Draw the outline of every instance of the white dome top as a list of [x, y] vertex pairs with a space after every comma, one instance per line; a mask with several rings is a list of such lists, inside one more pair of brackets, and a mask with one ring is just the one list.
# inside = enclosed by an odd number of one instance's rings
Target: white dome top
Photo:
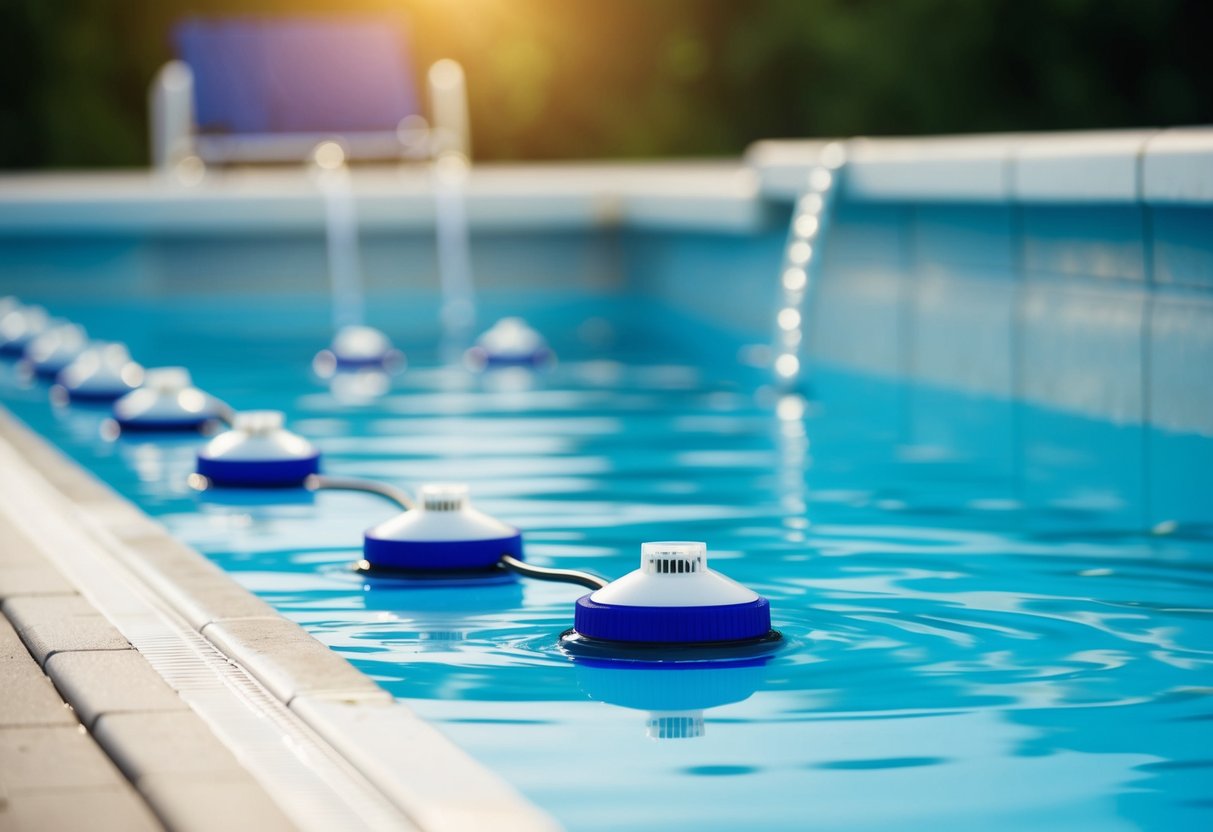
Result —
[[0, 342], [5, 342], [31, 338], [46, 329], [49, 324], [49, 318], [44, 308], [37, 306], [27, 306], [12, 309], [0, 316]]
[[546, 342], [542, 336], [522, 319], [517, 317], [507, 317], [499, 320], [489, 329], [480, 336], [477, 342], [479, 346], [491, 355], [503, 357], [523, 357], [530, 356], [546, 347]]
[[343, 361], [371, 361], [381, 358], [393, 349], [390, 339], [381, 331], [372, 327], [358, 325], [342, 327], [336, 334], [332, 342], [331, 350], [336, 357]]
[[217, 413], [219, 404], [214, 398], [193, 386], [188, 369], [181, 367], [162, 367], [145, 370], [144, 386], [125, 395], [114, 403], [114, 415], [122, 420], [175, 421], [209, 418]]
[[83, 391], [104, 389], [106, 390], [137, 387], [142, 383], [144, 374], [141, 366], [132, 360], [125, 345], [117, 342], [95, 342], [84, 351], [59, 374], [59, 382], [71, 390]]
[[268, 410], [241, 411], [234, 415], [232, 428], [210, 440], [200, 453], [203, 457], [233, 461], [271, 461], [309, 458], [316, 454], [316, 448], [304, 438], [284, 428], [285, 416], [281, 411]]
[[27, 346], [26, 355], [35, 365], [70, 362], [82, 353], [88, 345], [88, 337], [84, 327], [73, 323], [64, 323], [45, 330], [35, 337]]
[[641, 567], [593, 593], [589, 599], [597, 603], [626, 606], [664, 607], [715, 606], [750, 603], [758, 599], [757, 593], [707, 567], [707, 546], [704, 542], [681, 541], [644, 542], [641, 549]]
[[461, 540], [489, 540], [517, 535], [517, 529], [472, 507], [467, 499], [468, 487], [463, 484], [426, 484], [421, 487], [417, 506], [375, 527], [370, 533], [376, 538], [389, 540], [441, 542]]

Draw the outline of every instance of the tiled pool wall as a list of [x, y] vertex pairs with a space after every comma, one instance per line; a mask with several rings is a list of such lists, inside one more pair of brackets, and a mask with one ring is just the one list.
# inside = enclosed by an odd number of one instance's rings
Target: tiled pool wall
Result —
[[1179, 130], [1091, 135], [949, 139], [930, 142], [855, 142], [807, 331], [808, 350], [820, 366], [839, 366], [914, 383], [908, 393], [886, 402], [891, 436], [918, 453], [1005, 473], [1001, 496], [1023, 502], [1044, 525], [1166, 530], [1213, 522], [1213, 131]]

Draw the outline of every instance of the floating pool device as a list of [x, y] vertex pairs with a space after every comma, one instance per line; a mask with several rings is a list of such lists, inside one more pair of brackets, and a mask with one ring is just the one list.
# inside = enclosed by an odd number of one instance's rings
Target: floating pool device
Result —
[[20, 306], [19, 304], [0, 315], [0, 354], [11, 356], [19, 356], [23, 354], [28, 344], [48, 327], [50, 320], [45, 310], [38, 306]]
[[502, 556], [522, 559], [522, 538], [519, 530], [472, 507], [468, 500], [468, 487], [462, 484], [428, 484], [421, 487], [416, 507], [368, 530], [364, 536], [364, 559], [359, 565], [360, 571], [409, 578], [436, 580], [466, 579], [513, 580], [514, 575], [499, 566]]
[[149, 431], [198, 431], [222, 416], [225, 407], [220, 401], [193, 386], [189, 371], [182, 367], [162, 367], [145, 370], [144, 385], [118, 399], [113, 406], [113, 417], [122, 430]]
[[320, 471], [320, 453], [309, 441], [285, 428], [285, 416], [280, 410], [254, 410], [234, 413], [231, 429], [214, 437], [198, 452], [196, 473], [213, 485], [223, 487], [281, 488], [302, 487], [306, 478]]
[[57, 377], [58, 385], [70, 402], [106, 402], [113, 401], [140, 387], [144, 378], [144, 370], [139, 364], [133, 361], [125, 345], [117, 342], [94, 342], [61, 371]]
[[705, 543], [675, 541], [642, 543], [640, 568], [577, 600], [573, 628], [561, 635], [561, 644], [574, 656], [641, 661], [730, 661], [771, 651], [782, 640], [779, 633], [771, 629], [769, 601], [708, 567]]
[[542, 335], [520, 318], [514, 316], [501, 319], [479, 337], [475, 345], [468, 350], [465, 357], [468, 365], [475, 369], [483, 369], [497, 367], [537, 367], [547, 364], [555, 357]]
[[48, 328], [30, 340], [25, 348], [25, 358], [29, 366], [38, 377], [49, 379], [53, 379], [87, 349], [89, 344], [88, 335], [82, 326], [72, 323], [63, 323]]
[[318, 353], [313, 361], [313, 367], [318, 375], [327, 378], [336, 373], [363, 370], [380, 370], [392, 372], [402, 369], [405, 362], [404, 354], [393, 346], [386, 334], [372, 327], [359, 325], [341, 327], [337, 332], [329, 348]]

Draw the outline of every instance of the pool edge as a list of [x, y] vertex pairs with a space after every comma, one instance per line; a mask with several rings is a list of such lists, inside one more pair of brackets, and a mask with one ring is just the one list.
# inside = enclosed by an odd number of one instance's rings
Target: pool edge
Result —
[[[558, 825], [498, 776], [474, 760], [355, 667], [240, 586], [204, 556], [171, 536], [166, 529], [0, 406], [0, 455], [17, 458], [5, 473], [9, 499], [0, 500], [0, 513], [27, 531], [40, 524], [48, 534], [66, 529], [85, 537], [110, 554], [185, 627], [258, 683], [258, 687], [316, 736], [316, 740], [403, 815], [401, 827], [458, 832], [477, 829], [556, 830]], [[14, 486], [35, 495], [48, 490], [68, 504], [63, 514], [20, 515], [11, 498]], [[88, 599], [105, 590], [84, 583], [65, 569], [44, 542], [39, 548], [49, 567], [56, 568]], [[120, 621], [101, 604], [95, 604], [108, 621], [130, 638]], [[230, 737], [218, 737], [244, 761]], [[158, 669], [162, 678], [181, 695], [181, 690]]]

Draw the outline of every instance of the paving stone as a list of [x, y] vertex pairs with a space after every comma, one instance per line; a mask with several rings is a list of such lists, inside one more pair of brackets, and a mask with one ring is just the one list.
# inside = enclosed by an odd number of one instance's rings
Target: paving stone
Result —
[[4, 603], [3, 610], [38, 663], [43, 666], [49, 656], [58, 652], [89, 650], [120, 650], [131, 649], [129, 642], [84, 597], [75, 594], [11, 598]]
[[74, 725], [76, 721], [49, 680], [45, 678], [31, 659], [29, 675], [15, 673], [7, 667], [0, 669], [0, 711], [0, 727], [50, 725]]
[[191, 625], [200, 630], [210, 622], [220, 619], [277, 615], [271, 607], [235, 583], [229, 575], [189, 547], [164, 533], [123, 538], [124, 545], [142, 561], [140, 571]]
[[59, 573], [47, 563], [0, 565], [0, 600], [25, 595], [66, 594], [74, 591], [74, 587]]
[[0, 601], [14, 596], [75, 592], [74, 588], [53, 566], [38, 547], [4, 515], [0, 513]]
[[71, 703], [81, 721], [87, 726], [92, 726], [99, 715], [108, 713], [151, 712], [186, 710], [187, 706], [136, 650], [120, 651], [95, 651], [56, 653], [47, 660], [46, 671], [66, 700]]
[[223, 775], [234, 780], [249, 776], [232, 753], [212, 732], [205, 722], [192, 711], [158, 713], [114, 713], [101, 715], [92, 730], [95, 738], [129, 779], [137, 783], [145, 776], [170, 775]]
[[45, 562], [45, 558], [35, 545], [2, 514], [0, 514], [0, 567], [36, 564]]
[[0, 727], [50, 725], [77, 725], [76, 721], [53, 686], [29, 654], [20, 638], [6, 619], [0, 616]]
[[60, 830], [87, 830], [91, 832], [151, 832], [164, 829], [128, 784], [97, 789], [61, 791], [57, 790], [16, 792], [10, 793], [8, 803], [0, 808], [0, 830], [7, 832], [56, 832]]
[[368, 677], [294, 623], [280, 617], [215, 621], [203, 630], [203, 635], [228, 656], [246, 669], [283, 701], [288, 702], [297, 695], [325, 695], [346, 699], [369, 699], [390, 702], [392, 697]]
[[159, 776], [144, 778], [140, 783], [141, 793], [168, 827], [176, 832], [230, 832], [237, 829], [256, 830], [260, 832], [286, 832], [297, 828], [259, 786], [250, 780], [232, 780], [221, 778]]
[[10, 791], [106, 787], [125, 783], [120, 772], [79, 724], [62, 726], [14, 727], [0, 729], [0, 779]]

